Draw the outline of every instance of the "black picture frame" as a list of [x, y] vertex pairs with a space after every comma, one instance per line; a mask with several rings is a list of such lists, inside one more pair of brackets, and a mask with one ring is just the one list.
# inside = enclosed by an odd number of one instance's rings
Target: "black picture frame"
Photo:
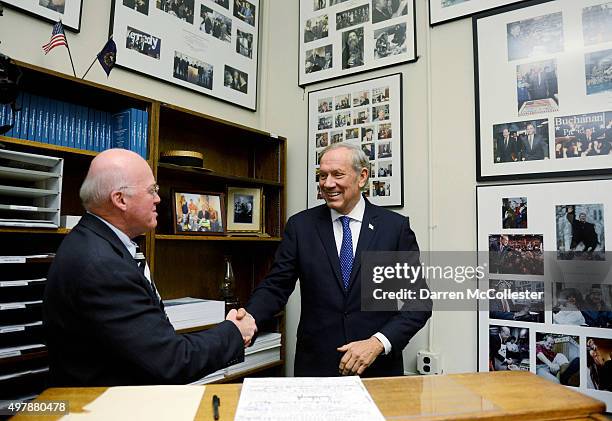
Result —
[[3, 0], [2, 4], [15, 10], [22, 12], [39, 19], [52, 23], [58, 22], [61, 19], [64, 28], [75, 33], [80, 33], [81, 20], [83, 4], [83, 0]]
[[429, 22], [431, 27], [447, 23], [466, 18], [482, 12], [506, 6], [510, 4], [518, 3], [526, 0], [428, 0], [429, 14]]

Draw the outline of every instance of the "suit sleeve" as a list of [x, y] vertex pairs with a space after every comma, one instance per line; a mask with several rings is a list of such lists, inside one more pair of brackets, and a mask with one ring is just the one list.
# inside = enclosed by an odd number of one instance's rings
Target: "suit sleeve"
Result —
[[[406, 301], [402, 309], [389, 319], [379, 331], [389, 340], [392, 345], [392, 353], [401, 353], [411, 339], [426, 323], [431, 316], [432, 302], [429, 298], [425, 300], [415, 300]], [[414, 252], [412, 264], [419, 265], [418, 253], [419, 249], [414, 232], [410, 229], [409, 218], [404, 218], [398, 240], [397, 251], [409, 251]], [[423, 288], [428, 288], [424, 278], [421, 276], [410, 289], [417, 291]]]
[[262, 322], [270, 319], [283, 308], [286, 304], [290, 295], [294, 291], [299, 272], [298, 263], [298, 256], [297, 237], [294, 225], [294, 219], [290, 218], [285, 228], [283, 239], [277, 250], [274, 263], [269, 273], [259, 285], [255, 288], [251, 297], [246, 307], [247, 311], [255, 318], [256, 322]]
[[134, 277], [134, 273], [123, 265], [107, 264], [89, 264], [81, 276], [88, 281], [79, 283], [78, 300], [75, 304], [91, 330], [101, 343], [107, 343], [110, 352], [116, 353], [118, 358], [131, 362], [149, 376], [152, 382], [164, 384], [185, 383], [193, 381], [228, 365], [242, 361], [244, 357], [244, 348], [241, 334], [232, 322], [225, 321], [213, 328], [206, 331], [181, 335], [176, 332], [161, 309], [152, 303], [140, 280]]

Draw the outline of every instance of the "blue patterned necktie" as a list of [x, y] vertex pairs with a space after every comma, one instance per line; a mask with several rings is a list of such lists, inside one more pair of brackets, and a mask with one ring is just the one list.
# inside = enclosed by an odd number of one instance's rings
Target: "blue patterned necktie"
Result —
[[343, 237], [339, 256], [344, 288], [348, 289], [353, 260], [353, 255], [352, 234], [349, 226], [350, 222], [350, 217], [342, 216], [339, 218], [342, 223], [343, 231]]

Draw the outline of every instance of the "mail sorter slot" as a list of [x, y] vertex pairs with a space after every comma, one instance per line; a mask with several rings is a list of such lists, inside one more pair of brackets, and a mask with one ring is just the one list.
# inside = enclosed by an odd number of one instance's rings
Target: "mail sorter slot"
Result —
[[32, 353], [8, 359], [5, 365], [1, 359], [0, 361], [0, 376], [18, 372], [22, 372], [32, 370], [38, 370], [49, 366], [48, 355], [45, 348], [43, 349], [39, 349]]
[[2, 393], [3, 396], [6, 392], [6, 399], [13, 399], [30, 394], [42, 392], [47, 386], [48, 382], [48, 368], [42, 368], [10, 373], [0, 376], [0, 389], [7, 391]]
[[[21, 280], [33, 280], [46, 278], [49, 269], [50, 263], [49, 259], [44, 259], [41, 257], [40, 259], [23, 257], [13, 258], [10, 256], [0, 256], [0, 285], [3, 285], [9, 282]], [[23, 262], [25, 259], [25, 263], [3, 263], [7, 261], [16, 261]], [[42, 261], [41, 264], [37, 262]]]
[[[23, 330], [3, 331], [4, 326], [0, 326], [0, 356], [1, 354], [1, 349], [11, 348], [17, 346], [35, 344], [44, 342], [44, 334], [42, 325], [35, 326], [27, 326], [23, 327]], [[11, 325], [11, 328], [17, 329], [16, 325]]]
[[0, 326], [4, 326], [30, 323], [42, 320], [42, 304], [31, 304], [25, 306], [25, 308], [0, 309]]
[[45, 285], [45, 282], [30, 283], [25, 285], [18, 285], [16, 281], [14, 286], [2, 286], [5, 285], [13, 285], [13, 283], [5, 282], [0, 282], [0, 304], [15, 302], [26, 302], [39, 300], [43, 297]]

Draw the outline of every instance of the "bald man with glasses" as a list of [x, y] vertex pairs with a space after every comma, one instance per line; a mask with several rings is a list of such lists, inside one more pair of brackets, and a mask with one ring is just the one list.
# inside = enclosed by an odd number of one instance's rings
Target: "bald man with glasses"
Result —
[[80, 197], [87, 212], [61, 244], [49, 272], [43, 307], [43, 318], [49, 353], [50, 385], [68, 387], [189, 383], [219, 369], [244, 360], [244, 349], [256, 332], [255, 322], [250, 317], [237, 320], [235, 310], [229, 313], [226, 321], [209, 330], [181, 335], [176, 333], [166, 316], [161, 298], [158, 293], [143, 255], [132, 240], [136, 237], [154, 229], [157, 224], [157, 206], [160, 202], [159, 188], [146, 161], [134, 152], [121, 149], [112, 149], [103, 152], [93, 159], [80, 191]]

